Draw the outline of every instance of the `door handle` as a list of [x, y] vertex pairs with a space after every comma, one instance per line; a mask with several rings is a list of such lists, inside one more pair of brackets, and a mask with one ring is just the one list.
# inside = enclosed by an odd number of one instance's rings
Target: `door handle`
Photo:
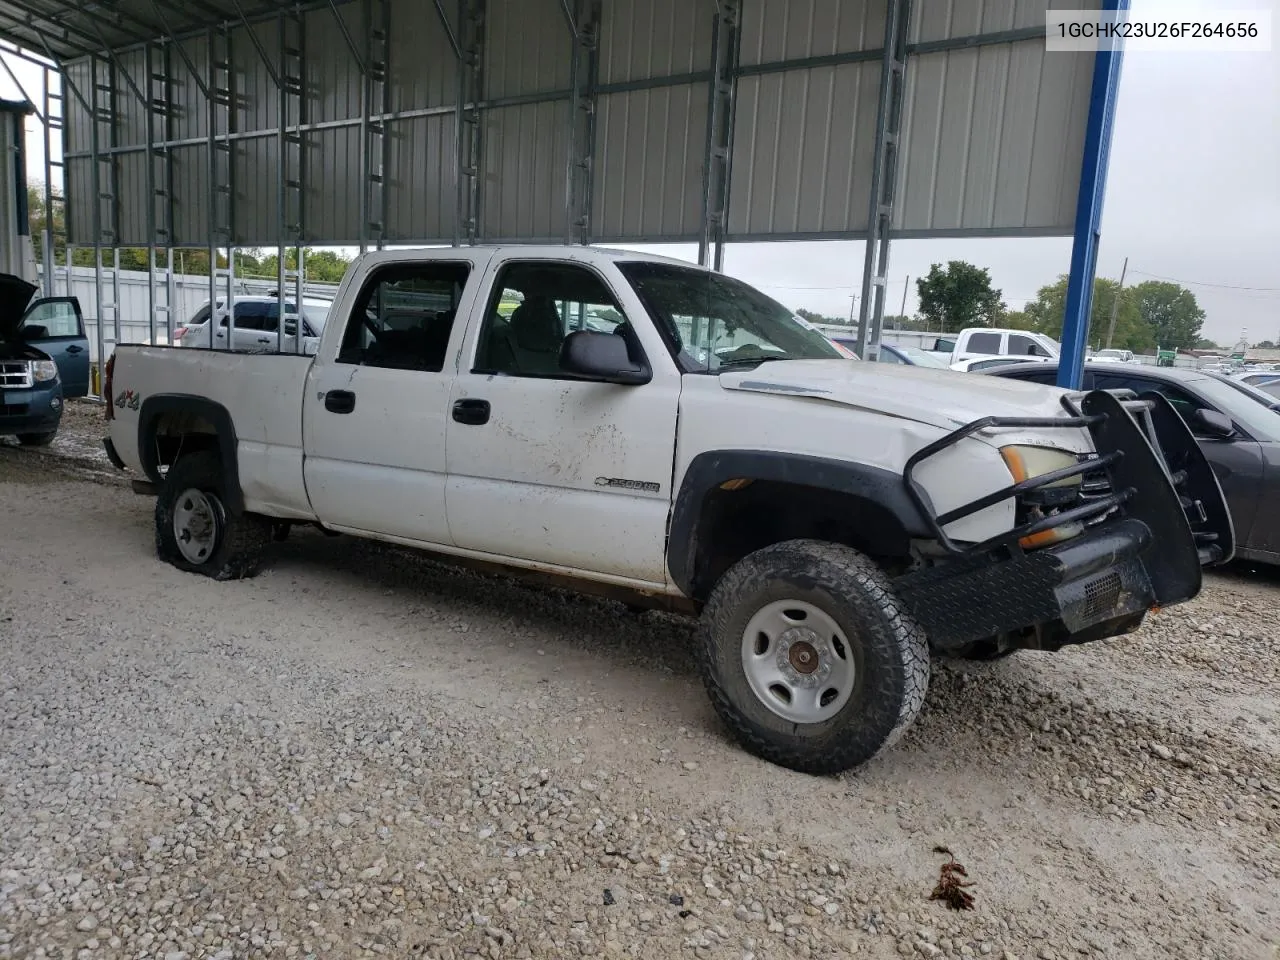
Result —
[[325, 410], [338, 414], [348, 414], [354, 412], [356, 399], [354, 392], [342, 390], [330, 390], [324, 396]]
[[462, 399], [455, 402], [452, 412], [453, 419], [461, 424], [474, 425], [482, 425], [487, 423], [490, 417], [491, 407], [489, 401], [478, 399]]
[[76, 345], [72, 345], [67, 347], [65, 352], [71, 354], [77, 354], [83, 352], [84, 348]]
[[257, 342], [263, 344], [268, 344], [272, 341], [268, 338], [257, 338]]

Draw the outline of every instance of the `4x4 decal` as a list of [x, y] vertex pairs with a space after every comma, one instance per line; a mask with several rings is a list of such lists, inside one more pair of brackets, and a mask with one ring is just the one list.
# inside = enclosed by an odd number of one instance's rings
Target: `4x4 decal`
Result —
[[130, 410], [136, 411], [140, 408], [141, 395], [133, 389], [125, 390], [120, 392], [115, 402], [116, 408], [123, 408], [127, 406]]

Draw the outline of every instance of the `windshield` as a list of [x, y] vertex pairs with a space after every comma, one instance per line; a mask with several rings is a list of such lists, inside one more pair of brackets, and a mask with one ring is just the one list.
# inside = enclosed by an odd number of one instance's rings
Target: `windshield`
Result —
[[688, 373], [716, 373], [722, 370], [748, 367], [772, 360], [814, 360], [843, 359], [842, 353], [820, 331], [788, 309], [741, 281], [697, 268], [643, 261], [619, 263], [619, 269], [631, 284], [657, 326], [662, 330], [683, 370]]
[[308, 325], [314, 328], [317, 335], [324, 329], [331, 306], [328, 302], [323, 304], [305, 304], [305, 314]]
[[1123, 358], [1123, 353], [1118, 350], [1107, 349], [1099, 351], [1095, 356], [1099, 358], [1106, 358], [1119, 359]]

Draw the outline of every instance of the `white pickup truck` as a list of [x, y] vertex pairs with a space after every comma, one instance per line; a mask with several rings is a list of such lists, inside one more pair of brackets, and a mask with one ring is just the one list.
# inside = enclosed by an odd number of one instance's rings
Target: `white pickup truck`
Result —
[[1182, 602], [1199, 593], [1202, 565], [1231, 558], [1234, 538], [1218, 484], [1181, 420], [1163, 400], [1127, 401], [1105, 391], [1081, 394], [1011, 380], [848, 360], [807, 323], [745, 283], [677, 260], [592, 248], [474, 248], [369, 253], [343, 279], [314, 357], [145, 346], [118, 346], [106, 377], [109, 457], [135, 474], [134, 489], [154, 496], [158, 556], [181, 569], [220, 578], [252, 576], [270, 539], [297, 523], [429, 550], [439, 556], [703, 618], [702, 675], [717, 712], [748, 750], [803, 772], [832, 773], [863, 763], [896, 739], [922, 707], [932, 653], [990, 657], [1021, 648], [1051, 650], [1136, 629], [1151, 608]]
[[952, 344], [944, 356], [954, 370], [971, 371], [975, 365], [990, 361], [1003, 360], [1028, 362], [1057, 360], [1060, 356], [1060, 345], [1047, 335], [1031, 331], [1017, 329], [973, 327], [964, 329], [953, 337], [941, 337], [935, 343], [935, 353], [946, 344]]

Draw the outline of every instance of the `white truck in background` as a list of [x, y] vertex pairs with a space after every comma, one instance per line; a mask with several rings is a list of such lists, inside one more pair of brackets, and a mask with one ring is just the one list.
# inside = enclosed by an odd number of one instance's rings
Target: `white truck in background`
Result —
[[[1046, 335], [1027, 330], [977, 327], [964, 329], [954, 337], [954, 344], [948, 356], [952, 369], [969, 371], [975, 362], [998, 359], [1015, 358], [1019, 361], [1047, 361], [1059, 359], [1061, 347], [1058, 343]], [[951, 338], [940, 338], [934, 349], [949, 343]]]
[[1102, 390], [1084, 395], [1017, 381], [847, 359], [814, 327], [745, 283], [683, 262], [625, 251], [560, 247], [471, 247], [370, 253], [351, 264], [313, 356], [121, 345], [106, 374], [109, 458], [134, 475], [135, 490], [154, 496], [157, 556], [181, 569], [221, 579], [254, 575], [270, 540], [301, 524], [426, 550], [437, 557], [702, 618], [701, 674], [718, 714], [746, 748], [773, 762], [811, 773], [835, 773], [868, 760], [899, 736], [922, 706], [932, 653], [991, 658], [1021, 648], [1053, 650], [1134, 630], [1152, 608], [1187, 601], [1200, 591], [1202, 565], [1231, 558], [1234, 538], [1218, 484], [1180, 418], [1160, 399], [1129, 404]]

